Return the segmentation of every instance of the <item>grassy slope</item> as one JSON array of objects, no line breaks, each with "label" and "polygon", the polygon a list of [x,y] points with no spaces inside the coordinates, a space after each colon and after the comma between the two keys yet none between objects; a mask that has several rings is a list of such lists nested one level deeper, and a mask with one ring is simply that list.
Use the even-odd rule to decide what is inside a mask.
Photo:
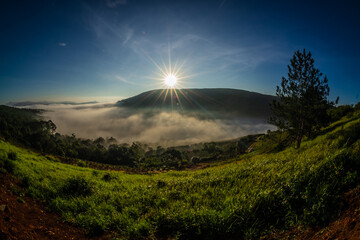
[{"label": "grassy slope", "polygon": [[180,171],[149,175],[132,175],[116,172],[108,172],[67,165],[57,162],[55,158],[43,156],[11,145],[0,140],[0,159],[6,159],[9,152],[17,152],[14,174],[23,181],[31,195],[46,200],[52,209],[61,213],[64,219],[86,228],[93,233],[100,233],[105,230],[116,230],[122,237],[131,238],[169,236],[184,238],[198,238],[215,239],[219,236],[228,237],[255,238],[275,228],[284,228],[302,224],[325,224],[330,218],[338,197],[345,190],[356,185],[359,179],[359,172],[360,141],[349,139],[359,136],[353,133],[359,130],[360,121],[358,116],[350,120],[345,118],[329,127],[327,133],[312,140],[305,141],[300,149],[289,148],[278,153],[260,154],[256,151],[246,155],[231,163],[196,171]]}]

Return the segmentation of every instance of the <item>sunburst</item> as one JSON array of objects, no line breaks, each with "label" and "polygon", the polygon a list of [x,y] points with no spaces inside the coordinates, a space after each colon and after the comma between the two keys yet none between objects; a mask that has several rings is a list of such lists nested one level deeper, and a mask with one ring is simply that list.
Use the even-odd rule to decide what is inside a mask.
[{"label": "sunburst", "polygon": [[170,88],[175,88],[177,83],[177,77],[175,75],[171,74],[170,74],[166,76],[164,80],[165,85]]},{"label": "sunburst", "polygon": [[168,55],[168,61],[164,61],[162,58],[160,62],[155,61],[152,57],[147,54],[146,53],[146,57],[153,63],[157,70],[154,76],[148,78],[158,81],[156,82],[161,86],[162,90],[157,98],[155,102],[156,102],[162,99],[163,104],[168,98],[171,98],[171,104],[172,108],[182,109],[181,99],[186,99],[186,101],[191,101],[185,94],[182,89],[186,83],[187,80],[193,76],[191,75],[187,75],[185,69],[186,61],[184,60],[181,62],[178,60],[174,62],[172,61],[170,49],[171,49],[169,44]]}]

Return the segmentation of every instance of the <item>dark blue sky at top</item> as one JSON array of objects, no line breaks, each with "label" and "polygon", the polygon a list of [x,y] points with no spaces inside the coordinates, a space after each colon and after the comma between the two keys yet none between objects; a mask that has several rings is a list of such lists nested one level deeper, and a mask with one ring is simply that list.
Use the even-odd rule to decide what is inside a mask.
[{"label": "dark blue sky at top", "polygon": [[360,1],[237,1],[233,0],[183,1],[138,1],[134,0],[64,1],[22,1],[14,0],[0,2],[0,103],[28,100],[115,100],[133,95],[149,90],[163,87],[159,71],[155,64],[167,63],[170,49],[172,64],[182,64],[179,74],[185,77],[178,86],[182,88],[212,88],[216,87],[244,89],[274,95],[276,86],[280,84],[282,76],[286,76],[289,61],[295,51],[304,48],[311,51],[314,57],[316,67],[328,77],[332,101],[340,95],[340,103],[347,104],[360,101]]}]

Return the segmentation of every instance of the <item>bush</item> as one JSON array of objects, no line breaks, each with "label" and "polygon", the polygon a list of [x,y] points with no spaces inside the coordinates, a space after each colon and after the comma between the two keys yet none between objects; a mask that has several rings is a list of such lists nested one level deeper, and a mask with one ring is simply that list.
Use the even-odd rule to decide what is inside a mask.
[{"label": "bush", "polygon": [[355,112],[356,111],[360,111],[360,102],[358,102],[354,107]]},{"label": "bush", "polygon": [[15,152],[10,152],[7,154],[8,158],[8,159],[12,160],[16,160],[17,158],[17,153]]},{"label": "bush", "polygon": [[27,177],[25,176],[22,180],[21,186],[25,188],[28,188],[30,186],[30,182],[31,182],[29,177]]},{"label": "bush", "polygon": [[346,129],[342,129],[335,133],[327,135],[327,139],[338,139],[338,147],[346,147],[350,146],[359,140],[360,140],[360,123],[358,123]]},{"label": "bush", "polygon": [[161,180],[158,180],[157,182],[157,186],[158,188],[162,188],[166,186],[166,182]]},{"label": "bush", "polygon": [[88,167],[86,162],[79,160],[77,165],[80,167]]},{"label": "bush", "polygon": [[289,212],[288,216],[295,219],[291,220],[295,223],[299,220],[310,226],[326,225],[330,221],[338,206],[339,200],[339,196],[344,192],[353,187],[358,183],[359,177],[356,173],[360,168],[360,165],[354,155],[344,151],[334,156],[325,164],[321,166],[315,171],[309,173],[298,178],[293,179],[289,185],[283,186],[283,198],[287,204]]},{"label": "bush", "polygon": [[111,181],[112,178],[110,174],[109,173],[105,173],[103,177],[102,178],[103,180],[107,182]]},{"label": "bush", "polygon": [[6,170],[6,172],[11,173],[13,173],[15,168],[15,164],[10,160],[8,159],[0,159],[0,170],[1,168]]},{"label": "bush", "polygon": [[330,121],[332,122],[340,120],[343,117],[349,114],[352,114],[354,110],[354,108],[350,105],[343,105],[341,106],[335,107],[330,109],[327,111],[327,115],[330,117]]},{"label": "bush", "polygon": [[92,184],[82,177],[78,176],[79,177],[75,177],[67,179],[64,185],[61,187],[60,192],[62,194],[66,196],[75,196],[73,197],[80,196],[87,196],[92,194],[93,192],[93,188]]}]

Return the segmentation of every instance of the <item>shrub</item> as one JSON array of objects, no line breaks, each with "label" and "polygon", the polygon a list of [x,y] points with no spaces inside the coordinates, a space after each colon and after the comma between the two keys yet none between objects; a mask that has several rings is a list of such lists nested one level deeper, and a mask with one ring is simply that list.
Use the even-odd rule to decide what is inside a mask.
[{"label": "shrub", "polygon": [[166,182],[161,180],[158,180],[157,182],[157,186],[158,188],[162,188],[166,186]]},{"label": "shrub", "polygon": [[9,173],[13,173],[15,168],[15,164],[11,161],[9,159],[5,159],[1,161],[3,162],[1,164],[0,162],[0,167],[1,167],[7,171]]},{"label": "shrub", "polygon": [[105,228],[100,221],[95,221],[97,220],[93,221],[92,221],[88,227],[88,234],[91,236],[100,236],[104,233],[105,229]]},{"label": "shrub", "polygon": [[92,184],[82,177],[78,176],[77,177],[73,177],[66,180],[64,185],[60,188],[60,193],[66,196],[87,196],[92,194],[93,192],[93,188]]},{"label": "shrub", "polygon": [[343,117],[347,115],[352,113],[354,110],[352,106],[350,105],[343,105],[341,106],[335,107],[328,110],[327,113],[328,117],[329,117],[331,122],[337,121],[341,119]]},{"label": "shrub", "polygon": [[355,112],[356,111],[360,111],[360,102],[358,102],[354,107]]},{"label": "shrub", "polygon": [[21,185],[22,187],[27,188],[30,186],[30,181],[29,177],[27,177],[25,176],[22,180]]},{"label": "shrub", "polygon": [[16,160],[17,158],[17,153],[15,152],[10,152],[7,154],[8,158],[8,159],[12,160]]},{"label": "shrub", "polygon": [[86,162],[79,160],[77,165],[80,167],[87,167],[87,166]]},{"label": "shrub", "polygon": [[338,147],[346,147],[350,146],[360,139],[360,123],[357,123],[350,127],[345,130],[343,129],[333,134],[330,134],[326,137],[329,139],[334,139],[338,138]]},{"label": "shrub", "polygon": [[[58,162],[60,161],[52,156],[46,156],[46,160],[47,159],[50,161],[54,162]],[[59,153],[59,155],[60,155],[60,154]]]},{"label": "shrub", "polygon": [[111,181],[112,178],[110,174],[109,173],[105,173],[103,177],[102,178],[103,180],[107,182]]}]

